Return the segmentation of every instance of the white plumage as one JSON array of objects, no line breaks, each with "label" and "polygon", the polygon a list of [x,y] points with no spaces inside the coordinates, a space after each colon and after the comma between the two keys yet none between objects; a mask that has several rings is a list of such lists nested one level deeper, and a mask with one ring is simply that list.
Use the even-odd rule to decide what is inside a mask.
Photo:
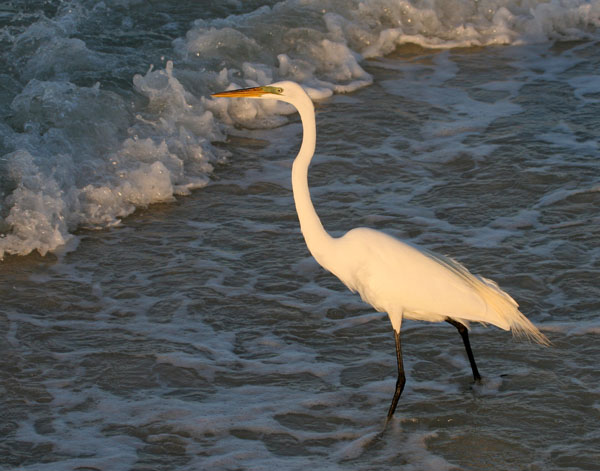
[{"label": "white plumage", "polygon": [[394,330],[398,368],[398,379],[394,396],[388,412],[388,420],[393,414],[405,383],[400,336],[400,331],[403,318],[433,322],[448,322],[457,328],[463,340],[476,381],[480,378],[470,346],[467,327],[473,321],[489,324],[527,336],[542,344],[549,344],[548,339],[518,310],[518,304],[493,281],[472,274],[461,264],[451,259],[403,242],[382,232],[367,228],[356,228],[337,238],[331,237],[324,229],[311,201],[308,183],[308,168],[314,153],[316,141],[316,129],[314,109],[312,102],[302,87],[295,83],[285,81],[268,86],[224,92],[212,95],[218,97],[239,97],[283,100],[295,106],[300,114],[303,126],[303,138],[301,147],[292,167],[292,183],[294,198],[302,232],[308,248],[319,264],[334,274],[353,292],[358,292],[363,299],[377,310],[388,314]]}]

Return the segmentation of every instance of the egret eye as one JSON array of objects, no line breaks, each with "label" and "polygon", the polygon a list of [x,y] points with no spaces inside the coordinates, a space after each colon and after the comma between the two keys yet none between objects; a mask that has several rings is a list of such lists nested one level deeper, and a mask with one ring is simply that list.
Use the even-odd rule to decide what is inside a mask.
[{"label": "egret eye", "polygon": [[278,87],[277,89],[276,87],[276,92],[279,94],[283,93],[283,88]]}]

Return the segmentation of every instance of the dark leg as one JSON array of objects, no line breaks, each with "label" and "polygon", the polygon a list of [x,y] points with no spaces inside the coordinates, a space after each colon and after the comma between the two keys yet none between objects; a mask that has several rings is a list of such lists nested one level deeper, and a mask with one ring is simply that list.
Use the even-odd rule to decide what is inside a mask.
[{"label": "dark leg", "polygon": [[468,329],[461,323],[449,317],[445,321],[456,327],[462,338],[473,373],[474,380],[477,381],[481,380],[481,377],[478,371],[473,354],[472,352],[468,335]]},{"label": "dark leg", "polygon": [[394,330],[396,349],[397,364],[398,370],[398,375],[395,392],[393,398],[392,402],[387,415],[387,421],[391,418],[395,411],[398,402],[406,382],[402,356],[401,346],[400,333]]}]

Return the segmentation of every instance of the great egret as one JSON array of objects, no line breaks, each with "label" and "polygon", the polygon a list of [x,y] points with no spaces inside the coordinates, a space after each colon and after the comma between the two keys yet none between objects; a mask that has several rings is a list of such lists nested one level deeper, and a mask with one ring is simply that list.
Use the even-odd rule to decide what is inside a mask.
[{"label": "great egret", "polygon": [[549,344],[548,340],[518,309],[518,304],[493,281],[470,273],[464,266],[453,260],[403,242],[387,234],[368,228],[355,228],[338,238],[331,237],[324,229],[311,201],[308,183],[308,168],[315,151],[316,127],[313,103],[303,88],[294,82],[284,81],[270,85],[215,93],[212,97],[237,97],[280,100],[291,104],[299,111],[303,128],[302,145],[292,167],[292,181],[293,195],[302,233],[309,250],[319,264],[335,275],[353,292],[358,292],[363,299],[377,310],[388,314],[394,331],[398,374],[395,391],[387,416],[388,421],[394,413],[405,383],[400,334],[402,318],[433,322],[447,322],[457,328],[462,338],[475,380],[481,379],[472,353],[468,333],[469,321],[493,324],[502,329],[525,335],[542,344]]}]

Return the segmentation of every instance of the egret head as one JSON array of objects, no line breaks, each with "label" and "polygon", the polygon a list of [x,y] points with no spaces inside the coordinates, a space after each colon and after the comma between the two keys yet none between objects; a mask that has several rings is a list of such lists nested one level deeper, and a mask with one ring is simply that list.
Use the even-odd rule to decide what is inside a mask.
[{"label": "egret head", "polygon": [[303,100],[310,99],[302,87],[295,82],[287,81],[283,81],[264,86],[220,92],[212,95],[214,97],[238,97],[264,99],[274,99],[284,101],[296,105]]}]

